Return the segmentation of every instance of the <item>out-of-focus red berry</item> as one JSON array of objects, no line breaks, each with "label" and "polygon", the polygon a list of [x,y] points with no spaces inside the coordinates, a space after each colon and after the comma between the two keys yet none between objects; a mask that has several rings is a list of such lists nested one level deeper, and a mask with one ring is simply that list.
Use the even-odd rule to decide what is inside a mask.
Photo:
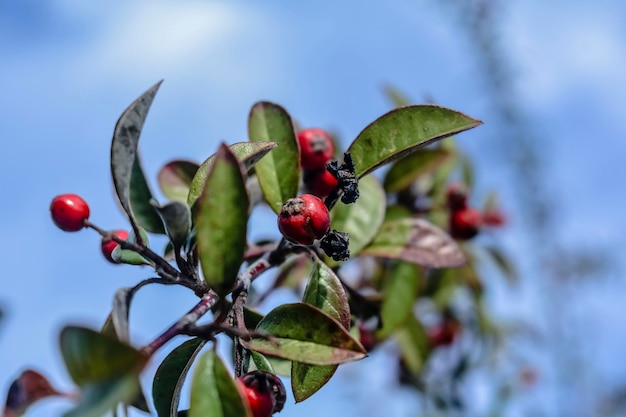
[{"label": "out-of-focus red berry", "polygon": [[279,229],[284,236],[292,242],[303,245],[311,245],[316,239],[320,239],[325,236],[329,229],[330,223],[330,217],[329,212],[323,201],[317,197],[311,194],[304,194],[300,196],[286,201],[278,217],[278,225]]},{"label": "out-of-focus red berry", "polygon": [[56,226],[64,231],[71,232],[79,231],[84,227],[85,221],[89,218],[90,212],[89,206],[83,198],[74,194],[63,194],[55,197],[52,201],[50,207],[51,216]]},{"label": "out-of-focus red berry", "polygon": [[482,217],[479,211],[471,207],[466,207],[466,208],[450,212],[449,223],[449,233],[453,238],[461,240],[467,240],[472,238],[478,234],[482,225]]},{"label": "out-of-focus red berry", "polygon": [[310,128],[299,131],[297,136],[300,146],[300,153],[301,165],[304,170],[320,170],[325,168],[327,162],[332,159],[335,151],[333,141],[330,135],[324,130],[316,128]]},{"label": "out-of-focus red berry", "polygon": [[[113,263],[118,264],[112,257],[112,253],[118,245],[118,243],[114,241],[111,237],[103,237],[101,241],[101,250],[106,259]],[[129,234],[127,230],[117,230],[112,233],[116,236],[121,239],[126,240]]]},{"label": "out-of-focus red berry", "polygon": [[468,192],[467,188],[463,185],[459,183],[453,183],[448,186],[446,192],[446,201],[448,208],[452,211],[456,211],[465,208],[467,205]]},{"label": "out-of-focus red berry", "polygon": [[278,377],[270,373],[256,370],[243,375],[236,381],[240,388],[252,412],[253,417],[269,417],[273,414],[281,411],[286,400],[286,395],[284,386]]},{"label": "out-of-focus red berry", "polygon": [[487,226],[494,227],[503,227],[506,223],[506,217],[504,213],[501,209],[497,208],[490,208],[483,211],[482,216],[483,224]]},{"label": "out-of-focus red berry", "polygon": [[305,172],[304,181],[310,192],[314,195],[322,199],[328,196],[332,190],[338,187],[338,180],[325,168],[321,170]]}]

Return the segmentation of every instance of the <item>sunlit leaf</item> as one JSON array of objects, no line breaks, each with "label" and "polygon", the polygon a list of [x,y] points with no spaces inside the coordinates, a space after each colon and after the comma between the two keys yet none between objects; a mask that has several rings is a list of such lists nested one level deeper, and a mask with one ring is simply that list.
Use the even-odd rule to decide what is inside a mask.
[{"label": "sunlit leaf", "polygon": [[[115,190],[122,208],[127,215],[134,229],[137,229],[138,219],[134,211],[131,193],[133,187],[138,194],[143,194],[143,198],[138,200],[148,204],[151,198],[145,199],[146,195],[147,185],[140,166],[137,154],[138,143],[145,119],[161,82],[159,82],[148,90],[125,110],[119,119],[115,127],[111,147],[111,170]],[[158,221],[157,227],[162,227]],[[139,205],[135,204],[138,211]],[[132,181],[134,175],[136,181]],[[143,224],[144,228],[150,228]]]},{"label": "sunlit leaf", "polygon": [[252,108],[249,116],[248,127],[249,138],[251,142],[272,141],[279,145],[274,151],[257,163],[255,170],[266,201],[274,212],[278,213],[286,200],[296,196],[300,182],[300,168],[299,145],[296,137],[292,120],[286,110],[280,106],[269,102],[258,102]]},{"label": "sunlit leaf", "polygon": [[417,105],[396,109],[380,117],[365,128],[357,137],[348,149],[355,161],[356,175],[361,177],[368,173],[385,164],[414,152],[421,147],[455,134],[472,128],[481,124],[479,120],[474,119],[461,113],[447,108],[434,105]]},{"label": "sunlit leaf", "polygon": [[421,176],[435,169],[450,156],[450,153],[444,149],[422,149],[395,162],[387,173],[384,180],[384,187],[386,191],[391,193],[399,191],[408,187]]},{"label": "sunlit leaf", "polygon": [[242,397],[232,377],[219,357],[214,350],[209,350],[199,358],[193,376],[191,391],[191,397],[189,413],[189,417],[251,417],[251,411]]},{"label": "sunlit leaf", "polygon": [[[319,260],[314,263],[313,269],[303,296],[303,302],[307,303],[319,308],[342,324],[346,329],[350,330],[350,313],[347,295],[340,280],[332,270],[325,264]],[[291,380],[292,390],[297,403],[310,397],[327,383],[336,371],[338,365],[332,365],[320,366],[294,362],[291,369]]]},{"label": "sunlit leaf", "polygon": [[[231,151],[244,165],[246,170],[250,170],[262,158],[278,145],[274,142],[242,142],[229,145]],[[195,202],[202,192],[206,179],[215,159],[215,153],[203,162],[197,171],[190,185],[189,192],[187,199],[188,204],[191,205]]]},{"label": "sunlit leaf", "polygon": [[197,234],[196,238],[203,275],[206,283],[221,296],[231,291],[235,282],[238,271],[243,260],[246,245],[248,210],[248,198],[246,190],[243,167],[226,145],[222,144],[204,184],[205,188],[198,201],[199,205],[195,220]]},{"label": "sunlit leaf", "polygon": [[366,356],[366,351],[337,320],[317,308],[305,303],[283,304],[266,315],[257,327],[257,331],[271,335],[270,339],[257,337],[246,343],[248,347],[262,353],[304,363],[319,365],[326,365],[339,364],[360,359]]},{"label": "sunlit leaf", "polygon": [[456,242],[444,231],[425,220],[417,218],[410,218],[385,221],[379,230],[378,234],[372,243],[363,250],[362,255],[366,255],[391,259],[399,259],[432,268],[449,268],[461,266],[466,263],[466,256]]},{"label": "sunlit leaf", "polygon": [[166,417],[175,416],[177,412],[179,403],[181,390],[188,372],[196,357],[206,342],[198,337],[187,341],[180,345],[170,352],[157,369],[153,382],[152,391],[154,406],[157,413],[158,417]]},{"label": "sunlit leaf", "polygon": [[260,353],[253,351],[248,351],[244,365],[244,372],[249,372],[257,370],[268,372],[275,374],[275,372],[270,360]]},{"label": "sunlit leaf", "polygon": [[190,186],[194,177],[199,169],[199,165],[194,162],[186,160],[174,160],[169,162],[161,168],[157,175],[158,183],[163,194],[169,199],[183,202],[187,202]]},{"label": "sunlit leaf", "polygon": [[[331,211],[331,227],[339,231],[349,233],[349,250],[352,257],[360,253],[363,248],[374,239],[384,219],[386,203],[386,196],[378,180],[373,176],[366,176],[359,181],[359,185],[360,197],[354,204],[337,204]],[[328,263],[332,266],[338,265],[338,262],[328,259]]]}]

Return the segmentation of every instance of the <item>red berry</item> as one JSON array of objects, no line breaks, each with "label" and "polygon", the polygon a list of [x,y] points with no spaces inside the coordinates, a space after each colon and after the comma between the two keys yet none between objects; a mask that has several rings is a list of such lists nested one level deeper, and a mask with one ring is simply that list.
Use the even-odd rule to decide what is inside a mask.
[{"label": "red berry", "polygon": [[269,417],[273,414],[282,410],[286,399],[285,388],[279,378],[272,374],[267,372],[257,370],[247,373],[236,380],[244,396],[250,407],[253,417]]},{"label": "red berry", "polygon": [[312,194],[320,198],[324,198],[328,196],[332,190],[338,187],[338,180],[325,168],[321,170],[311,171],[306,171],[304,178],[305,183]]},{"label": "red berry", "polygon": [[482,214],[482,218],[484,225],[494,227],[503,227],[506,223],[506,217],[503,212],[503,211],[498,208],[491,208],[484,210]]},{"label": "red berry", "polygon": [[79,196],[74,194],[64,194],[55,197],[52,201],[50,207],[51,216],[56,226],[65,231],[70,232],[80,231],[84,226],[85,221],[89,218],[90,210],[86,201]]},{"label": "red berry", "polygon": [[467,207],[467,202],[468,192],[467,188],[463,185],[459,183],[452,183],[447,187],[446,194],[446,201],[448,208],[452,211],[463,209]]},{"label": "red berry", "polygon": [[471,207],[466,207],[466,208],[450,212],[449,225],[449,231],[451,236],[456,239],[467,240],[472,238],[477,235],[482,225],[482,217],[479,211]]},{"label": "red berry", "polygon": [[335,149],[333,141],[330,135],[322,129],[315,128],[303,129],[298,134],[298,139],[300,146],[300,153],[301,165],[304,170],[320,170],[325,168],[327,162],[333,158]]},{"label": "red berry", "polygon": [[445,319],[443,322],[432,327],[427,330],[427,335],[430,346],[434,347],[447,346],[453,343],[458,335],[461,329],[459,321],[451,318],[452,319]]},{"label": "red berry", "polygon": [[278,217],[278,227],[282,234],[289,240],[295,243],[303,245],[312,245],[315,239],[320,239],[325,236],[329,229],[330,223],[330,217],[329,212],[323,201],[317,197],[311,194],[304,194],[300,196],[286,201]]},{"label": "red berry", "polygon": [[[102,237],[101,244],[101,250],[106,259],[113,263],[118,264],[112,257],[112,253],[119,244],[113,240],[110,236]],[[126,240],[129,234],[126,230],[118,230],[113,232],[114,235],[121,239]]]}]

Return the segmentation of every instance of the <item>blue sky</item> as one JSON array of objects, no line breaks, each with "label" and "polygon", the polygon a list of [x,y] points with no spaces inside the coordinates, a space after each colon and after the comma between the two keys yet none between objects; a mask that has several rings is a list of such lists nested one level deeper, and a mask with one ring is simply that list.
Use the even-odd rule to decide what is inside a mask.
[{"label": "blue sky", "polygon": [[[126,224],[114,201],[108,163],[110,140],[116,119],[128,104],[156,81],[165,79],[148,117],[140,145],[145,168],[152,180],[163,163],[179,157],[200,161],[213,152],[220,141],[235,142],[247,139],[246,120],[249,109],[258,99],[282,103],[302,125],[327,127],[339,133],[345,146],[364,126],[389,109],[380,87],[390,81],[419,102],[426,96],[485,121],[485,126],[459,136],[460,146],[485,165],[479,172],[480,187],[501,189],[514,223],[499,238],[516,257],[528,249],[515,215],[524,209],[513,204],[510,180],[487,150],[488,137],[502,133],[490,125],[490,107],[468,40],[449,15],[433,1],[341,2],[320,1],[313,4],[231,1],[114,1],[95,3],[76,0],[52,0],[44,3],[30,0],[0,5],[0,124],[2,130],[0,170],[5,186],[0,218],[5,283],[0,300],[9,313],[0,330],[0,381],[8,381],[27,365],[43,370],[63,388],[71,385],[56,348],[58,329],[68,322],[99,326],[108,313],[114,291],[148,276],[150,271],[108,264],[99,253],[99,238],[88,231],[66,235],[55,228],[49,218],[48,205],[54,195],[68,191],[80,194],[91,203],[93,221],[105,228],[121,228]],[[545,140],[547,171],[546,186],[559,192],[558,238],[585,247],[599,245],[619,254],[626,246],[621,179],[626,178],[625,164],[626,52],[626,6],[618,0],[597,2],[567,1],[540,2],[528,0],[507,5],[502,16],[503,42],[516,67],[517,88],[537,137]],[[626,383],[626,367],[617,364],[626,346],[626,337],[609,332],[624,326],[620,316],[626,290],[619,264],[598,279],[597,285],[585,284],[573,297],[583,311],[581,329],[601,343],[592,365],[595,380]],[[409,394],[388,392],[386,376],[370,370],[390,366],[382,356],[371,358],[372,365],[350,365],[340,376],[339,381],[305,404],[286,407],[285,416],[330,411],[330,402],[344,415],[356,415],[391,398],[395,415],[414,415]],[[194,297],[181,289],[148,287],[139,294],[131,317],[137,344],[144,343],[187,309]],[[537,298],[543,286],[533,284],[533,266],[523,266],[525,283],[513,291],[494,282],[493,308],[510,317],[521,313],[528,321],[540,321]],[[50,400],[28,415],[55,415],[68,404]],[[365,393],[345,385],[356,376],[372,388]],[[254,233],[275,233],[273,219],[264,219]]]}]

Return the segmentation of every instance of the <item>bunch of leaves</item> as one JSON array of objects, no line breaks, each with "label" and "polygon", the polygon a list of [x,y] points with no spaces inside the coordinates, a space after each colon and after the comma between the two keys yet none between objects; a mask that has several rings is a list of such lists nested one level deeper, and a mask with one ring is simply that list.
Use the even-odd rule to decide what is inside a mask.
[{"label": "bunch of leaves", "polygon": [[[324,201],[331,210],[331,228],[348,233],[351,262],[363,266],[360,281],[349,285],[342,277],[344,263],[330,259],[318,245],[303,247],[280,238],[269,242],[248,242],[248,220],[251,212],[264,203],[278,214],[284,202],[304,189],[294,122],[286,110],[277,104],[259,101],[251,109],[248,123],[249,141],[219,146],[217,152],[200,163],[176,159],[165,164],[158,174],[158,184],[168,202],[157,202],[142,168],[138,147],[143,125],[160,82],[134,101],[124,112],[115,126],[111,148],[111,173],[117,197],[132,229],[128,240],[119,240],[112,257],[119,263],[152,266],[156,275],[115,293],[112,311],[100,332],[70,325],[61,332],[60,347],[68,372],[80,390],[78,406],[64,415],[96,416],[130,406],[146,412],[152,412],[138,379],[154,353],[175,336],[186,335],[187,339],[172,350],[157,368],[152,387],[152,405],[157,416],[250,416],[250,410],[215,348],[222,336],[232,340],[234,377],[255,369],[291,375],[291,389],[297,402],[309,398],[328,382],[339,365],[368,356],[358,332],[369,321],[375,322],[375,343],[393,338],[400,348],[400,359],[413,374],[419,374],[430,351],[422,322],[414,312],[416,302],[425,296],[446,305],[446,285],[466,285],[461,276],[475,271],[467,251],[444,230],[438,200],[450,173],[459,161],[451,142],[435,145],[440,140],[480,125],[479,121],[454,110],[435,105],[402,106],[376,119],[359,133],[345,151],[354,160],[353,176],[359,180],[360,199],[350,205],[337,202],[343,190],[337,189]],[[182,285],[198,295],[199,302],[145,347],[130,347],[129,311],[136,291],[149,284]],[[279,268],[273,289],[307,281],[299,302],[278,305],[264,316],[253,310],[255,298],[247,296],[256,276],[274,267]],[[428,209],[403,203],[403,195],[425,181],[429,183],[427,194],[432,202]],[[179,410],[180,393],[192,366],[190,410]],[[149,234],[167,236],[167,247],[159,251],[150,247]],[[372,172],[391,163],[382,183]],[[198,320],[210,311],[213,320],[200,326]],[[452,271],[461,271],[453,280],[445,278]],[[90,224],[93,229],[108,237],[108,232]]]}]

